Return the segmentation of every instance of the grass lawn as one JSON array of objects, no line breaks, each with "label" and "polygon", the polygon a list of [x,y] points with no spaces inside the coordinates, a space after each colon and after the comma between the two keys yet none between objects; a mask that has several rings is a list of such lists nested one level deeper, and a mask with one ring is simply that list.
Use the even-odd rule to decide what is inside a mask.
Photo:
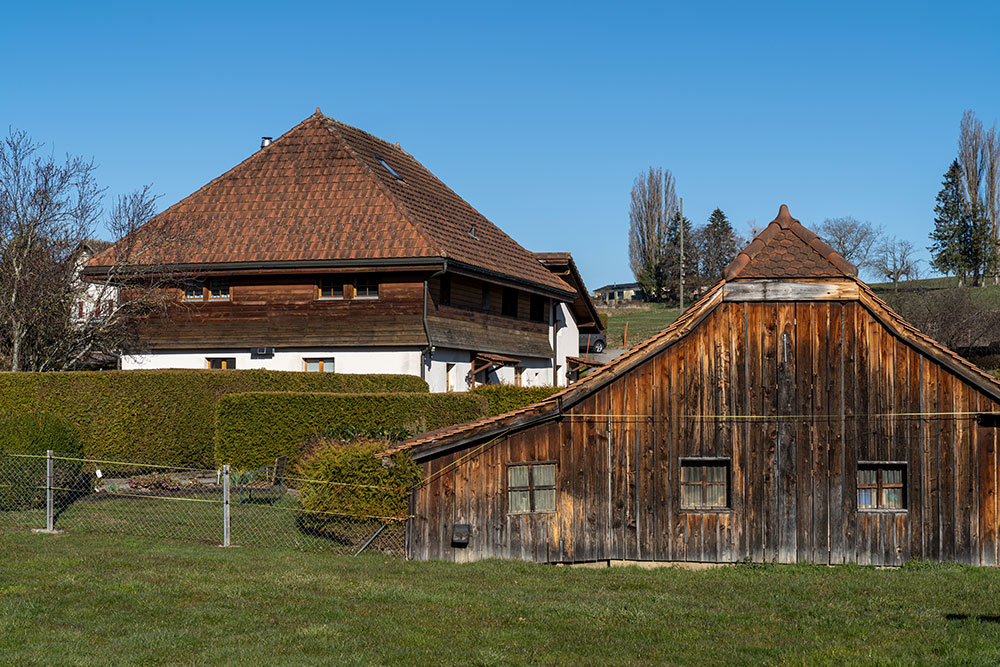
[{"label": "grass lawn", "polygon": [[926,661],[986,664],[1000,663],[1000,571],[953,566],[915,566],[892,571],[854,567],[744,566],[697,572],[627,568],[592,570],[492,561],[468,565],[411,563],[374,554],[355,557],[277,549],[219,547],[151,539],[67,533],[55,536],[5,530],[0,537],[0,653],[7,664],[172,663],[373,663],[462,664],[654,662],[683,663],[812,663]]},{"label": "grass lawn", "polygon": [[639,308],[625,308],[609,310],[607,331],[608,347],[616,349],[624,348],[623,339],[626,323],[628,326],[628,347],[632,347],[648,339],[661,331],[679,317],[681,311],[677,308],[671,308],[661,304],[647,304]]}]

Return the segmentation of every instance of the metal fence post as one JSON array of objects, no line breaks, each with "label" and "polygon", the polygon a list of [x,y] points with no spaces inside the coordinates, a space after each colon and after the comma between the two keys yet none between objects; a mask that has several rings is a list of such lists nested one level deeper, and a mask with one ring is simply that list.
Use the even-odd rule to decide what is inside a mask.
[{"label": "metal fence post", "polygon": [[230,547],[230,464],[223,464],[223,547]]},{"label": "metal fence post", "polygon": [[54,530],[54,500],[53,477],[53,450],[47,450],[46,457],[46,531],[51,532]]}]

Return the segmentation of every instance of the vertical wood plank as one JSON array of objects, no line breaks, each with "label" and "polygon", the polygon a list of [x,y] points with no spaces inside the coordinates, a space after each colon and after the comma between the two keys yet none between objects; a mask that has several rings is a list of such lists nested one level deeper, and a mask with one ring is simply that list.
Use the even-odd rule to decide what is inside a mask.
[{"label": "vertical wood plank", "polygon": [[796,437],[800,412],[796,403],[796,371],[795,304],[782,303],[776,307],[775,351],[776,361],[777,436],[775,447],[775,478],[777,562],[790,563],[797,561],[796,542]]},{"label": "vertical wood plank", "polygon": [[833,415],[828,421],[828,429],[830,448],[827,482],[828,500],[826,507],[829,542],[829,564],[840,564],[844,562],[845,524],[843,513],[843,486],[845,455],[845,431],[844,352],[843,348],[844,332],[844,309],[841,303],[831,303],[830,307],[828,350],[828,364],[830,383],[829,413]]}]

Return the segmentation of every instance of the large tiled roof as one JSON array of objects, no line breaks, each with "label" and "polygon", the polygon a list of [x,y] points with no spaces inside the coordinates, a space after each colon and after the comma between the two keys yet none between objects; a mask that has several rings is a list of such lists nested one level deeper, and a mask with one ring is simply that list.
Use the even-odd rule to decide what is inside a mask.
[{"label": "large tiled roof", "polygon": [[[472,207],[400,147],[317,112],[221,176],[157,216],[138,232],[140,244],[144,238],[186,238],[188,243],[170,244],[157,255],[157,264],[214,265],[238,263],[394,260],[440,258],[486,272],[570,294],[574,290],[544,267],[527,251]],[[113,248],[90,260],[90,268],[113,264]]]},{"label": "large tiled roof", "polygon": [[778,216],[744,249],[737,256],[724,272],[724,279],[801,278],[856,277],[858,272],[856,267],[790,215],[787,206],[781,205]]}]

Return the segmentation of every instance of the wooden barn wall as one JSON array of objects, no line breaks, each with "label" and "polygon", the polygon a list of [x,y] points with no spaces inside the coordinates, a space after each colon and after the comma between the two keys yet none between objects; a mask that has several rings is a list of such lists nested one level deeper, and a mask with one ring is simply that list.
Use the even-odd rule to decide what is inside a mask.
[{"label": "wooden barn wall", "polygon": [[[770,303],[723,303],[688,336],[568,410],[565,417],[505,436],[479,450],[477,445],[424,463],[430,483],[414,496],[409,550],[412,557],[463,561],[494,557],[563,562],[616,559],[724,562],[732,561],[842,563],[897,565],[910,558],[997,565],[997,429],[979,428],[970,417],[953,413],[1000,410],[999,404],[890,333],[858,302]],[[731,460],[729,511],[680,511],[680,457],[724,457]],[[506,514],[505,464],[557,460],[557,512],[546,514]],[[858,511],[857,506],[857,461],[906,461],[907,511]],[[472,523],[472,539],[468,548],[451,547],[452,525]]]}]

